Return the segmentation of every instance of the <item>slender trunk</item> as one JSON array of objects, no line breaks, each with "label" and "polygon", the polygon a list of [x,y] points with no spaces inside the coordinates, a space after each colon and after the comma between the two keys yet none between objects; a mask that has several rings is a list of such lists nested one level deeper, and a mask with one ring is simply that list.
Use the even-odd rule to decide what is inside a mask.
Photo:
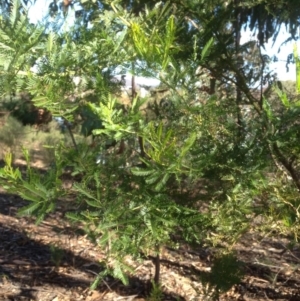
[{"label": "slender trunk", "polygon": [[210,82],[209,93],[210,95],[214,95],[215,93],[216,82],[216,78],[211,75]]},{"label": "slender trunk", "polygon": [[[239,53],[240,49],[240,42],[241,38],[240,27],[240,10],[238,6],[239,0],[235,0],[235,19],[234,23],[235,39],[235,51],[237,63],[237,69],[241,72],[243,65],[243,60]],[[236,76],[236,106],[237,114],[238,136],[238,140],[239,142],[242,136],[243,128],[242,120],[240,104],[242,103],[242,92],[240,87],[241,85],[241,80],[239,76]]]},{"label": "slender trunk", "polygon": [[133,61],[132,64],[132,77],[131,81],[132,89],[132,102],[137,95],[136,89],[135,78],[135,66]]},{"label": "slender trunk", "polygon": [[262,111],[263,107],[263,92],[264,80],[264,76],[265,62],[262,54],[260,45],[257,47],[259,48],[259,52],[261,61],[261,76],[260,89],[260,93],[259,106]]},{"label": "slender trunk", "polygon": [[65,119],[64,120],[64,124],[67,128],[71,138],[73,144],[76,151],[78,151],[78,147],[76,142],[74,136],[73,132],[72,132],[70,123]]},{"label": "slender trunk", "polygon": [[143,159],[144,157],[145,159],[146,155],[144,148],[144,141],[143,137],[139,136],[138,139],[139,146],[140,148],[140,154]]},{"label": "slender trunk", "polygon": [[160,255],[159,251],[160,251],[159,249],[161,248],[157,247],[157,255],[156,255],[154,263],[155,267],[154,284],[157,285],[159,284],[160,276]]},{"label": "slender trunk", "polygon": [[299,177],[297,172],[290,161],[283,155],[276,142],[274,144],[273,142],[272,148],[274,152],[274,154],[276,158],[289,174],[293,180],[294,183],[299,191],[300,193],[300,177]]}]

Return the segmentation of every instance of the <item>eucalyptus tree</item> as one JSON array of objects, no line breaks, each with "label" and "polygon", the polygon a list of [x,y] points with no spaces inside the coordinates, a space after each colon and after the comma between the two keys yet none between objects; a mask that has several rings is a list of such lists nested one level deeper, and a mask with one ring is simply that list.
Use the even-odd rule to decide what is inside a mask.
[{"label": "eucalyptus tree", "polygon": [[[205,64],[215,78],[229,82],[236,86],[236,100],[238,106],[247,105],[251,110],[251,136],[255,138],[257,146],[263,149],[269,166],[273,164],[292,179],[292,183],[279,182],[275,185],[280,188],[275,192],[270,189],[270,199],[274,198],[282,210],[285,221],[289,219],[287,212],[291,212],[290,222],[284,222],[297,228],[298,219],[299,187],[299,153],[293,141],[299,135],[293,114],[298,114],[297,101],[287,102],[286,94],[277,89],[277,103],[268,100],[270,87],[275,84],[266,68],[269,58],[261,55],[260,49],[270,39],[275,41],[282,26],[286,27],[290,33],[286,40],[287,41],[297,38],[297,29],[299,25],[299,8],[294,1],[280,1],[275,3],[271,1],[262,1],[248,3],[244,1],[230,1],[224,4],[219,3],[219,9],[213,9],[213,14],[208,16],[200,11],[194,11],[193,19],[208,20],[206,29],[215,39],[216,47],[212,48],[210,59]],[[245,68],[245,45],[241,45],[239,40],[241,30],[247,27],[257,32],[258,61],[260,59],[260,66],[255,74]],[[237,121],[240,127],[244,127],[244,139],[240,140],[241,151],[249,140],[249,132],[250,118],[242,115],[240,110],[237,106],[238,112]],[[255,78],[260,85],[259,94],[252,90],[251,81]],[[283,205],[282,201],[285,197],[291,200]],[[288,56],[288,63],[294,59],[293,55]],[[254,135],[253,124],[259,132]],[[264,86],[270,86],[264,94]],[[256,152],[262,152],[257,147]],[[279,114],[278,107],[282,107]],[[271,162],[267,158],[272,158]]]},{"label": "eucalyptus tree", "polygon": [[[296,39],[299,22],[299,8],[294,1],[280,1],[275,3],[271,1],[226,1],[212,1],[206,5],[200,1],[195,1],[185,5],[185,14],[193,31],[193,35],[198,47],[203,47],[210,37],[214,36],[214,45],[203,67],[209,69],[212,85],[218,80],[236,87],[235,96],[237,114],[236,119],[240,129],[239,135],[241,147],[245,142],[247,132],[244,127],[249,122],[244,118],[241,109],[246,105],[253,108],[253,114],[260,118],[265,115],[264,92],[265,87],[274,83],[277,79],[266,69],[271,58],[261,54],[261,49],[269,39],[275,41],[282,26],[286,26],[290,33],[286,40]],[[295,185],[299,188],[296,172],[288,163],[291,153],[283,153],[274,141],[268,145],[274,159],[293,177]],[[241,45],[240,38],[242,30],[247,27],[257,34],[256,43],[251,42]],[[266,120],[259,125],[262,132],[271,125],[265,125]],[[255,82],[259,84],[258,93],[252,90]],[[191,42],[185,49],[185,56],[193,46]],[[256,71],[248,65],[253,63],[255,57],[256,63]],[[252,58],[247,53],[251,49]],[[292,60],[293,56],[289,55],[288,61]],[[261,138],[266,142],[271,140]]]}]

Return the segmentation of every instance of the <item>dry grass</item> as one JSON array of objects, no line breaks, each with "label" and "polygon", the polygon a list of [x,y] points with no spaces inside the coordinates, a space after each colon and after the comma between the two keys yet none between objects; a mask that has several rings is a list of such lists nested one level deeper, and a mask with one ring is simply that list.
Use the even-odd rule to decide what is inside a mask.
[{"label": "dry grass", "polygon": [[[7,152],[12,152],[15,163],[20,163],[25,160],[22,150],[24,148],[28,149],[31,156],[31,161],[34,166],[43,168],[49,166],[54,160],[54,147],[58,145],[62,142],[66,145],[72,145],[72,141],[68,132],[64,133],[61,132],[56,121],[53,121],[43,128],[36,128],[33,126],[23,126],[19,121],[12,117],[5,118],[3,116],[0,120],[0,147],[2,151],[0,153],[0,160],[3,160],[4,156]],[[75,133],[75,137],[78,143],[79,142],[87,139]]]}]

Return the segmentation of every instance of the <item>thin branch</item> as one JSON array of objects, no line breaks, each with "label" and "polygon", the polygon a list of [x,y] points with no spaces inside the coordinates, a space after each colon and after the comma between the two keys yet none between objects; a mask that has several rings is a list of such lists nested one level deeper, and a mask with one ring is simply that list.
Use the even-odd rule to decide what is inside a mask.
[{"label": "thin branch", "polygon": [[74,134],[73,134],[70,123],[64,118],[64,123],[66,126],[70,135],[72,142],[76,151],[78,152],[78,146],[75,140]]}]

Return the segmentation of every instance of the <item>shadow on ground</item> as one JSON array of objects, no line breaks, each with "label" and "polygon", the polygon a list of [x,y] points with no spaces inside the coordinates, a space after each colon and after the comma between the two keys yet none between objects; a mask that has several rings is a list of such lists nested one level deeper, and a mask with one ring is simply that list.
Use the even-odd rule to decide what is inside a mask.
[{"label": "shadow on ground", "polygon": [[[99,264],[97,259],[89,258],[86,254],[87,249],[91,250],[91,245],[83,245],[79,251],[72,252],[59,246],[49,236],[57,234],[58,237],[64,235],[69,235],[78,237],[84,234],[80,231],[75,233],[72,228],[65,227],[54,221],[55,216],[51,216],[44,221],[39,227],[44,234],[45,239],[44,243],[33,238],[37,229],[31,218],[16,218],[17,210],[28,203],[14,195],[2,193],[0,195],[0,300],[41,300],[41,292],[47,293],[47,299],[43,293],[43,300],[55,300],[55,296],[59,296],[70,299],[56,299],[59,300],[88,300],[89,288],[98,273],[103,272],[103,267]],[[130,277],[130,286],[125,286],[118,280],[111,277],[105,277],[98,287],[97,290],[103,298],[97,300],[106,300],[105,295],[109,292],[114,292],[124,297],[128,296],[145,297],[149,292],[150,285],[149,281],[143,281],[136,277]],[[184,300],[179,296],[164,294],[164,300]],[[75,253],[83,253],[82,257]],[[29,223],[33,226],[28,227]]]}]

